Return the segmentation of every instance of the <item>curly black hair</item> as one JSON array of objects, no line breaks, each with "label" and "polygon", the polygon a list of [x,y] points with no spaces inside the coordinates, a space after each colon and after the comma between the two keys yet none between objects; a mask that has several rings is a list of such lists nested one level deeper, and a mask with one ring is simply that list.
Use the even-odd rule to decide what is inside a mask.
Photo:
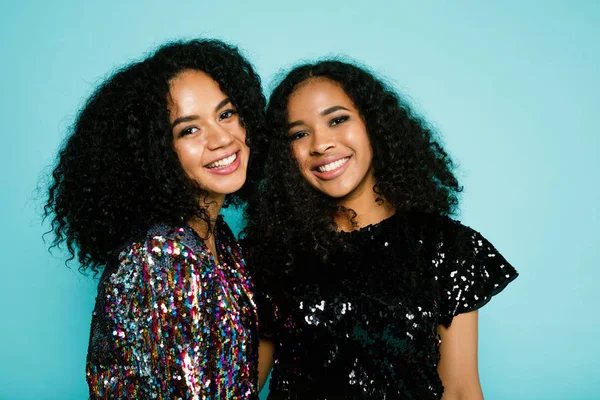
[{"label": "curly black hair", "polygon": [[287,109],[290,96],[300,84],[311,79],[327,79],[339,84],[354,103],[364,120],[373,150],[373,165],[376,184],[373,189],[380,199],[389,202],[397,212],[419,212],[450,215],[455,212],[461,187],[454,173],[454,164],[430,127],[389,87],[367,70],[351,63],[335,60],[327,60],[297,66],[276,86],[270,98],[267,110],[268,135],[255,138],[267,161],[258,190],[250,200],[246,211],[247,225],[244,232],[249,264],[260,270],[260,275],[279,274],[292,266],[295,252],[309,252],[326,261],[330,250],[342,244],[342,235],[335,235],[336,225],[333,217],[340,209],[334,199],[321,193],[308,184],[301,174],[291,154],[287,125],[288,121]]},{"label": "curly black hair", "polygon": [[[215,80],[237,109],[246,131],[248,144],[257,133],[264,130],[264,113],[266,102],[258,75],[236,47],[217,40],[201,39],[168,43],[143,60],[125,67],[115,73],[96,89],[79,113],[68,137],[59,152],[44,208],[44,218],[51,218],[51,231],[55,235],[50,248],[65,244],[72,260],[77,257],[81,272],[92,271],[98,273],[127,241],[136,239],[156,223],[175,223],[198,216],[209,223],[207,211],[199,205],[198,200],[203,193],[198,184],[189,178],[184,171],[174,148],[167,101],[170,81],[184,70],[197,70],[205,72]],[[253,185],[252,165],[256,162],[250,156],[247,183],[235,194],[227,197],[226,204],[239,204],[244,201]]]}]

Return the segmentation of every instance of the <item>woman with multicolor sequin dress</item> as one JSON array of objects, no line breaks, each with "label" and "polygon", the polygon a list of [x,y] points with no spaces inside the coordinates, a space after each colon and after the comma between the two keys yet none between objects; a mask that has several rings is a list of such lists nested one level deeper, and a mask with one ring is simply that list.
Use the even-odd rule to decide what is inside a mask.
[{"label": "woman with multicolor sequin dress", "polygon": [[454,174],[452,162],[431,131],[390,88],[361,67],[340,61],[323,61],[294,68],[273,91],[266,114],[270,136],[257,139],[269,154],[260,193],[249,202],[245,249],[249,267],[255,278],[262,348],[274,351],[269,399],[483,399],[478,374],[477,347],[478,310],[518,275],[514,269],[481,234],[448,217],[456,210],[460,186]]},{"label": "woman with multicolor sequin dress", "polygon": [[91,399],[238,399],[257,398],[257,316],[249,279],[238,243],[218,212],[225,203],[239,203],[247,194],[247,172],[250,156],[248,140],[263,128],[265,101],[258,76],[236,48],[217,40],[195,40],[164,45],[148,58],[119,70],[96,90],[77,117],[73,130],[60,151],[46,207],[46,215],[51,216],[56,245],[64,243],[73,257],[77,256],[83,270],[98,273],[102,270],[92,322],[87,360],[87,379]]}]

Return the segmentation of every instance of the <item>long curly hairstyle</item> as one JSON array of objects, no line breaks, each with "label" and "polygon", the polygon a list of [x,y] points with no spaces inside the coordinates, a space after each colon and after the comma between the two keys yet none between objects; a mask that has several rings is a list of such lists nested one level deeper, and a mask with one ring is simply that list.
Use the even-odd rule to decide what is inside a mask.
[{"label": "long curly hairstyle", "polygon": [[[184,173],[174,148],[167,101],[170,81],[184,70],[200,70],[211,76],[237,109],[247,133],[247,142],[264,129],[264,113],[266,102],[258,75],[236,47],[217,40],[176,41],[162,46],[144,60],[131,64],[116,72],[96,89],[79,113],[69,135],[59,152],[44,208],[44,218],[50,218],[54,237],[50,247],[65,246],[70,255],[67,261],[78,258],[81,273],[90,270],[96,274],[109,263],[114,254],[130,240],[136,240],[156,223],[176,223],[198,217],[209,223],[207,211],[199,205],[198,199],[204,194],[201,188]],[[227,197],[226,204],[239,204],[245,200],[255,178],[252,173],[254,161],[251,155],[246,184],[235,194]]]},{"label": "long curly hairstyle", "polygon": [[312,254],[325,262],[332,249],[344,244],[344,235],[335,235],[334,215],[341,210],[333,199],[321,193],[307,183],[291,154],[287,126],[288,120],[287,109],[290,96],[300,84],[310,79],[328,79],[340,85],[353,102],[364,120],[372,147],[374,173],[376,184],[373,189],[380,199],[390,202],[397,212],[420,212],[450,215],[455,212],[461,187],[455,175],[453,162],[441,145],[432,129],[389,87],[367,70],[353,64],[336,60],[328,60],[297,66],[276,86],[270,98],[267,110],[267,132],[256,140],[267,161],[263,171],[263,178],[255,195],[251,199],[246,210],[247,226],[244,232],[249,262],[262,277],[284,273],[293,267],[294,254]]}]

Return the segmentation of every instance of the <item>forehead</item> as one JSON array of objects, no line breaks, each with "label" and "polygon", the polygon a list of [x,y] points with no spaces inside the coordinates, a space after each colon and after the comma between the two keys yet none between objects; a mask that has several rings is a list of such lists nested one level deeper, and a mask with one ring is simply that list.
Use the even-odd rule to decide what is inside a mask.
[{"label": "forehead", "polygon": [[353,103],[339,83],[326,78],[311,78],[298,85],[290,96],[288,106],[290,113],[305,110],[318,111],[336,105],[342,105],[348,108],[353,107]]},{"label": "forehead", "polygon": [[211,107],[215,101],[219,102],[225,95],[221,90],[218,83],[208,74],[199,70],[185,70],[173,78],[169,83],[168,103],[171,109],[183,109],[193,107],[203,107],[201,106]]}]

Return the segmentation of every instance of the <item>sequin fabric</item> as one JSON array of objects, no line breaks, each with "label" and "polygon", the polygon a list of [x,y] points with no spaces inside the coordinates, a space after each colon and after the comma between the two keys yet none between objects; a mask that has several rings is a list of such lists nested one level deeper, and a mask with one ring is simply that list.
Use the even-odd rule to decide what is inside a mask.
[{"label": "sequin fabric", "polygon": [[216,262],[201,240],[189,226],[175,227],[159,226],[149,230],[146,240],[131,244],[121,252],[115,268],[107,269],[100,280],[95,309],[93,313],[87,363],[87,378],[91,399],[256,399],[258,390],[256,362],[257,316],[249,278],[246,273],[240,248],[223,220],[219,218],[216,228],[216,239],[220,263]]},{"label": "sequin fabric", "polygon": [[305,254],[296,254],[294,271],[298,271],[283,282],[264,282],[257,276],[257,290],[261,335],[275,343],[275,363],[271,378],[269,399],[441,399],[443,387],[437,372],[440,340],[437,330],[440,325],[450,326],[455,315],[479,309],[516,277],[517,273],[492,245],[477,232],[445,217],[417,214],[403,215],[397,214],[386,220],[351,233],[339,233],[348,237],[349,249],[337,251],[331,261],[325,265]]}]

